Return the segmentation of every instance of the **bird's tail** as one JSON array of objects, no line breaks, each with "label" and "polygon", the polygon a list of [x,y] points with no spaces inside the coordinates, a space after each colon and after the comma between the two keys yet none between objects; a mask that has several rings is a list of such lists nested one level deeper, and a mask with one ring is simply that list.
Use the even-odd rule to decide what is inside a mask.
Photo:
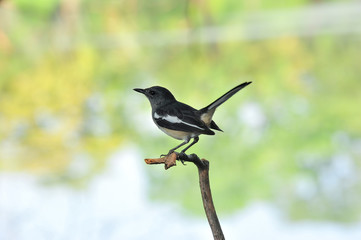
[{"label": "bird's tail", "polygon": [[200,111],[207,112],[211,110],[215,109],[231,97],[240,90],[248,85],[253,82],[245,82],[235,87],[229,91],[213,102],[206,107],[200,110]]},{"label": "bird's tail", "polygon": [[204,122],[212,128],[221,131],[217,125],[212,121],[212,119],[215,109],[231,97],[240,90],[251,83],[252,82],[245,82],[235,87],[210,104],[206,107],[199,110],[201,114],[201,118],[203,122]]}]

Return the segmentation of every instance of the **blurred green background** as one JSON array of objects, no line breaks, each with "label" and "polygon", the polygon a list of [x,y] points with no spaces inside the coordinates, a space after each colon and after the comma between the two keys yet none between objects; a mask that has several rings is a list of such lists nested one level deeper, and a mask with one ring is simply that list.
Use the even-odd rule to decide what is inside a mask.
[{"label": "blurred green background", "polygon": [[[360,220],[361,204],[360,160],[361,156],[361,80],[361,31],[360,6],[357,1],[275,0],[184,1],[44,0],[16,0],[0,2],[0,172],[26,172],[40,177],[41,183],[50,187],[62,184],[70,188],[83,189],[103,170],[110,155],[123,146],[135,145],[143,157],[157,157],[180,142],[164,135],[152,122],[148,100],[131,89],[160,85],[169,88],[179,100],[198,108],[205,106],[244,80],[253,82],[216,111],[214,119],[224,131],[213,136],[203,136],[191,150],[211,162],[211,184],[217,211],[221,214],[229,214],[255,201],[273,202],[291,220],[309,219],[354,222]],[[153,201],[177,203],[193,215],[203,214],[196,169],[191,164],[175,167],[165,172],[162,166],[146,166],[147,181],[152,183],[147,195]],[[79,157],[87,162],[81,171],[73,171],[73,166]]]}]

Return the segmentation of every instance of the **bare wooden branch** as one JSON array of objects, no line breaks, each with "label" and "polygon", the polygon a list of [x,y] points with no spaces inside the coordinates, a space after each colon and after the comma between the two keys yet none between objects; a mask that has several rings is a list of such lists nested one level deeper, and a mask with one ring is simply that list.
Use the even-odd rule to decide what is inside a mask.
[{"label": "bare wooden branch", "polygon": [[165,164],[165,170],[169,169],[171,167],[176,166],[177,155],[174,151],[172,154],[159,158],[151,159],[145,159],[145,162],[148,164]]},{"label": "bare wooden branch", "polygon": [[220,223],[218,219],[214,205],[210,187],[209,178],[209,161],[204,159],[200,159],[196,154],[192,154],[188,155],[184,153],[173,152],[172,154],[160,158],[152,159],[145,159],[146,164],[165,164],[165,169],[169,168],[176,165],[176,160],[182,161],[182,163],[187,162],[191,162],[195,164],[198,169],[200,188],[204,207],[207,218],[213,234],[214,240],[223,240],[225,239],[222,231]]}]

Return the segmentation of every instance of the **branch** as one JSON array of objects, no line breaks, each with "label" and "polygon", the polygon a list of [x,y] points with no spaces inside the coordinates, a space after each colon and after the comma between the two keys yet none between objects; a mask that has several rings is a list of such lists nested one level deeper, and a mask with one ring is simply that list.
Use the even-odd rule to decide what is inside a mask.
[{"label": "branch", "polygon": [[176,160],[180,160],[184,165],[184,162],[192,162],[197,166],[198,170],[200,187],[203,203],[207,218],[213,234],[214,240],[223,240],[225,239],[219,222],[213,202],[210,186],[209,179],[209,161],[205,160],[206,159],[201,159],[195,154],[188,155],[184,153],[173,152],[172,154],[160,158],[152,159],[145,159],[146,164],[165,164],[165,168],[166,170],[171,167],[176,166]]}]

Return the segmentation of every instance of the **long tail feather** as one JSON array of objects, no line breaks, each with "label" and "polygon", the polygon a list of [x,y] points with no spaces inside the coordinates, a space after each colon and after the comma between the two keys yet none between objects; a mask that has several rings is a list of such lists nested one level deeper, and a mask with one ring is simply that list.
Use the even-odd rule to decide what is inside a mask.
[{"label": "long tail feather", "polygon": [[219,106],[231,97],[240,90],[248,85],[253,82],[245,82],[235,87],[226,93],[216,100],[206,107],[200,110],[206,112],[207,112],[218,107]]}]

